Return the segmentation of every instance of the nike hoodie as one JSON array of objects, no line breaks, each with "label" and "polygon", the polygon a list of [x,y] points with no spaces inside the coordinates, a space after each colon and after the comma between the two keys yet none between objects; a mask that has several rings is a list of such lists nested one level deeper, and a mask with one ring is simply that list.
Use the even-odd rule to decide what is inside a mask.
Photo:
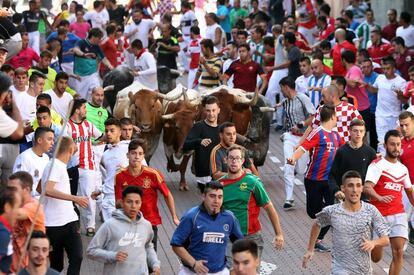
[{"label": "nike hoodie", "polygon": [[[160,262],[158,259],[152,243],[153,233],[151,223],[143,217],[141,212],[138,215],[137,220],[133,221],[124,214],[123,210],[117,209],[112,213],[112,218],[105,222],[99,229],[89,245],[87,251],[87,256],[91,259],[105,263],[104,264],[103,274],[113,275],[116,274],[136,274],[143,275],[149,273],[147,263],[151,268],[160,267]],[[129,253],[126,262],[116,262],[116,255],[118,251],[123,251]]]}]

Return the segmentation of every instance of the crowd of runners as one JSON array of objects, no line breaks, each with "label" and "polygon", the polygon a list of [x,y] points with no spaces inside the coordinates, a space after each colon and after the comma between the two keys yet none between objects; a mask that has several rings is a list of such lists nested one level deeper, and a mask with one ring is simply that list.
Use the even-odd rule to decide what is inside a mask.
[{"label": "crowd of runners", "polygon": [[[161,193],[176,228],[170,241],[171,249],[181,261],[179,274],[259,274],[263,246],[268,245],[283,253],[285,234],[274,203],[287,212],[295,209],[295,177],[303,175],[306,192],[306,213],[314,222],[303,258],[303,269],[308,266],[315,252],[332,253],[331,274],[372,274],[372,264],[382,260],[384,247],[390,246],[392,253],[388,274],[400,274],[404,264],[404,255],[408,243],[414,244],[414,194],[412,184],[414,176],[414,27],[411,22],[413,11],[398,11],[391,8],[387,11],[388,23],[380,27],[374,19],[386,14],[374,14],[368,1],[346,0],[339,15],[333,18],[330,5],[323,0],[181,0],[134,0],[118,3],[114,0],[60,2],[34,0],[14,2],[3,0],[0,20],[0,274],[58,274],[64,270],[69,274],[80,274],[84,254],[81,233],[90,238],[86,253],[87,257],[103,264],[103,274],[162,274],[161,264],[157,255],[158,227],[162,224],[158,198]],[[272,202],[249,151],[237,143],[237,125],[230,121],[219,123],[220,99],[207,95],[200,104],[204,119],[196,122],[187,134],[182,151],[192,152],[196,182],[189,187],[199,189],[200,203],[182,214],[176,211],[174,198],[162,173],[144,159],[149,150],[133,117],[114,117],[106,102],[109,91],[103,87],[103,79],[115,69],[124,67],[136,82],[153,91],[159,90],[161,68],[181,73],[188,89],[203,93],[221,85],[263,95],[275,109],[271,127],[280,134],[285,162],[283,172],[285,202]],[[272,224],[273,242],[268,244],[263,241],[259,216],[262,208]],[[328,245],[324,238],[329,231],[332,236],[332,244]]]}]

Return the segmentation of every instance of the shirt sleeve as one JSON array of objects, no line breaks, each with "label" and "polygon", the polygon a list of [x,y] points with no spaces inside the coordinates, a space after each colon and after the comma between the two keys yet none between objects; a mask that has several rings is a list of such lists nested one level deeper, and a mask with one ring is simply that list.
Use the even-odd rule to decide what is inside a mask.
[{"label": "shirt sleeve", "polygon": [[316,214],[316,223],[322,228],[331,225],[331,212],[333,206],[329,206],[324,208],[323,207],[322,211]]},{"label": "shirt sleeve", "polygon": [[181,219],[179,224],[173,234],[170,244],[172,246],[176,246],[180,247],[184,246],[191,234],[193,226],[193,216],[189,214],[192,212],[187,212]]},{"label": "shirt sleeve", "polygon": [[294,48],[290,51],[289,51],[288,55],[288,59],[292,62],[294,62],[300,59],[300,54],[301,56],[300,50],[295,47],[296,48]]},{"label": "shirt sleeve", "polygon": [[164,177],[159,171],[155,171],[154,174],[156,178],[157,187],[164,197],[166,197],[168,196],[170,192],[166,184]]},{"label": "shirt sleeve", "polygon": [[103,134],[96,126],[91,123],[90,124],[92,128],[91,131],[92,129],[92,136],[97,139],[101,137]]},{"label": "shirt sleeve", "polygon": [[124,183],[122,175],[119,172],[115,177],[115,184],[114,188],[115,194],[115,201],[121,200],[122,198],[123,183]]},{"label": "shirt sleeve", "polygon": [[378,181],[381,176],[382,172],[382,170],[376,162],[372,162],[368,167],[365,179],[366,182],[369,181],[375,184],[376,185]]},{"label": "shirt sleeve", "polygon": [[406,176],[404,180],[404,188],[407,189],[412,188],[412,184],[409,176],[408,170],[406,170]]},{"label": "shirt sleeve", "polygon": [[312,128],[317,128],[320,124],[320,107],[318,107],[318,109],[316,111],[314,119],[312,121]]},{"label": "shirt sleeve", "polygon": [[18,125],[18,123],[8,116],[4,110],[0,107],[0,137],[4,138],[8,137],[13,134],[13,132],[17,129]]},{"label": "shirt sleeve", "polygon": [[300,100],[301,100],[306,110],[309,115],[314,115],[316,111],[314,106],[310,100],[308,96],[300,96]]},{"label": "shirt sleeve", "polygon": [[270,202],[270,199],[265,189],[264,188],[263,184],[259,178],[257,178],[257,182],[253,191],[254,197],[258,206],[262,206]]},{"label": "shirt sleeve", "polygon": [[234,61],[225,72],[225,74],[229,76],[229,77],[233,75],[234,73],[234,62],[236,61]]},{"label": "shirt sleeve", "polygon": [[370,207],[372,211],[372,216],[371,214],[372,219],[372,223],[374,232],[380,237],[387,236],[389,235],[390,228],[388,224],[377,208],[371,205],[370,206]]},{"label": "shirt sleeve", "polygon": [[314,129],[308,136],[304,141],[300,147],[305,151],[308,151],[315,147],[319,144],[319,133],[318,135],[319,130],[318,129]]}]

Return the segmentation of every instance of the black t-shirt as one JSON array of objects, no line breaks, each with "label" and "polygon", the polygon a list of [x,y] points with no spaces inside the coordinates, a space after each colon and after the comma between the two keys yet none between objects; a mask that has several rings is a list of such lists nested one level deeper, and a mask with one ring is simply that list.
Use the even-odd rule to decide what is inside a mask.
[{"label": "black t-shirt", "polygon": [[110,21],[114,21],[118,24],[122,26],[124,25],[124,20],[128,13],[123,6],[118,6],[114,9],[109,9],[107,10],[109,15]]},{"label": "black t-shirt", "polygon": [[157,43],[162,42],[165,44],[169,46],[177,46],[179,45],[177,39],[173,37],[172,37],[168,39],[160,38],[156,40],[156,44],[159,45],[158,50],[157,62],[157,66],[165,66],[171,69],[177,69],[177,65],[176,60],[177,53],[173,51],[169,50],[162,46]]},{"label": "black t-shirt", "polygon": [[288,68],[288,75],[292,77],[295,79],[301,75],[299,63],[299,61],[301,57],[301,53],[299,48],[295,46],[293,46],[288,52],[288,60],[292,61],[291,62]]},{"label": "black t-shirt", "polygon": [[38,25],[40,20],[42,16],[41,12],[24,11],[22,14],[23,16],[23,21],[27,32],[31,32],[38,31]]},{"label": "black t-shirt", "polygon": [[[183,151],[189,151],[194,150],[194,162],[195,174],[197,177],[201,177],[210,176],[210,155],[213,148],[220,142],[219,133],[219,126],[213,127],[209,125],[203,120],[198,122],[194,124],[186,138],[183,147]],[[201,144],[202,139],[206,138],[210,138],[212,142],[206,147]]]},{"label": "black t-shirt", "polygon": [[10,20],[6,17],[0,17],[0,38],[4,40],[10,39],[10,38],[18,32],[18,30],[14,25],[11,20]]}]

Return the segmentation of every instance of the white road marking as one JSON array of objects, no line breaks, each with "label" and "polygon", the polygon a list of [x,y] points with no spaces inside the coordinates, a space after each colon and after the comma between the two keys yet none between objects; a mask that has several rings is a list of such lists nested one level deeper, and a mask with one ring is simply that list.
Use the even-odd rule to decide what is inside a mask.
[{"label": "white road marking", "polygon": [[269,275],[278,268],[275,264],[269,263],[262,261],[261,260],[260,269],[259,275]]},{"label": "white road marking", "polygon": [[295,178],[294,181],[295,185],[300,185],[298,186],[303,185],[304,185],[302,181],[297,178]]},{"label": "white road marking", "polygon": [[282,162],[278,159],[278,158],[274,156],[270,156],[270,158],[273,163],[277,163],[277,164]]}]

